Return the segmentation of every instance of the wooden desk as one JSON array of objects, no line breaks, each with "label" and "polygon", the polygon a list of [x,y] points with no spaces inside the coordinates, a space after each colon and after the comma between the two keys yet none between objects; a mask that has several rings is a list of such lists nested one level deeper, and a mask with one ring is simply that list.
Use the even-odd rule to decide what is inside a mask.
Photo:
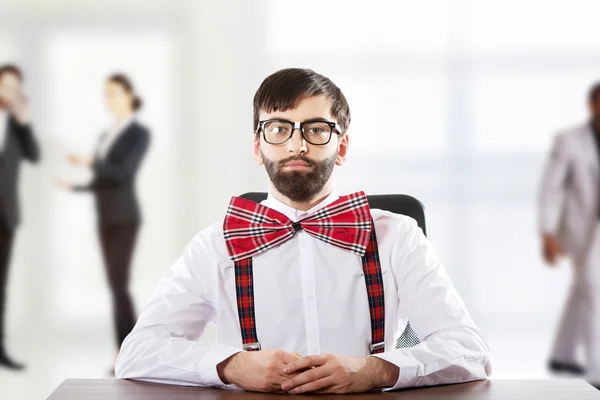
[{"label": "wooden desk", "polygon": [[491,400],[516,399],[567,400],[600,399],[600,392],[582,380],[496,380],[473,382],[463,384],[404,390],[386,393],[381,392],[356,395],[309,395],[295,396],[284,394],[270,394],[239,392],[216,389],[185,387],[109,379],[89,380],[81,380],[67,379],[50,396],[47,400],[103,400],[107,399],[130,400],[180,400],[195,399],[225,400],[292,399],[341,399],[418,400],[448,400],[461,399],[472,400],[487,399]]}]

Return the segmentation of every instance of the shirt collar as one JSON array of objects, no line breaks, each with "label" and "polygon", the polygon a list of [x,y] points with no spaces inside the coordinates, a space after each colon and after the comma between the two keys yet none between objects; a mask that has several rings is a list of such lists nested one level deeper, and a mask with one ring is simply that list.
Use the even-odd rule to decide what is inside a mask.
[{"label": "shirt collar", "polygon": [[287,205],[277,199],[269,192],[267,199],[260,203],[285,215],[294,222],[301,220],[313,214],[320,209],[325,207],[337,200],[340,197],[335,187],[330,194],[318,204],[306,211],[298,210]]}]

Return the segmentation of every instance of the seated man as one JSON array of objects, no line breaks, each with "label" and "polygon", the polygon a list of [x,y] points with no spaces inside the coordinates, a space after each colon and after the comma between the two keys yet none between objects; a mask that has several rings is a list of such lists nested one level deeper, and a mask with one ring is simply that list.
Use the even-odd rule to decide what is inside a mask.
[{"label": "seated man", "polygon": [[[329,79],[308,69],[285,69],[266,78],[254,96],[254,156],[257,163],[265,167],[271,182],[269,198],[260,204],[234,197],[224,220],[199,232],[159,283],[156,292],[122,346],[115,368],[117,377],[171,384],[244,389],[250,391],[301,393],[351,393],[473,381],[487,378],[491,372],[488,348],[426,237],[413,219],[381,210],[370,210],[363,192],[340,197],[334,188],[333,167],[344,164],[349,146],[350,110],[343,93]],[[393,349],[400,320],[408,319],[421,342],[412,348]],[[198,342],[209,322],[217,324],[217,344]]]}]

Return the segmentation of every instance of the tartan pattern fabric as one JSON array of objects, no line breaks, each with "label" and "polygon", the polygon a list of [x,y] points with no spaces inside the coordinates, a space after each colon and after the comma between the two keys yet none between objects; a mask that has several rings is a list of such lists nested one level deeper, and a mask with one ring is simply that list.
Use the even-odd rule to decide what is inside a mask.
[{"label": "tartan pattern fabric", "polygon": [[253,257],[281,244],[292,238],[298,230],[303,229],[310,235],[318,239],[361,256],[365,253],[370,234],[372,228],[370,210],[366,196],[363,191],[341,197],[302,221],[294,223],[282,213],[252,201],[238,197],[232,197],[223,226],[224,236],[230,258],[234,262]]},{"label": "tartan pattern fabric", "polygon": [[258,343],[256,328],[254,302],[253,267],[252,258],[249,258],[235,262],[235,270],[236,288],[237,306],[243,344]]},{"label": "tartan pattern fabric", "polygon": [[[362,262],[368,298],[371,323],[372,347],[371,353],[376,354],[385,352],[384,345],[374,346],[385,342],[385,323],[384,290],[376,235],[373,221],[370,217],[367,203],[367,210],[369,214],[369,240],[365,247],[365,252],[362,258]],[[238,313],[243,345],[246,351],[254,351],[261,350],[257,335],[254,304],[253,271],[253,265],[252,256],[239,260],[235,260],[236,290]],[[245,346],[257,344],[259,346],[247,347]]]},{"label": "tartan pattern fabric", "polygon": [[[379,255],[376,235],[373,221],[371,219],[371,228],[370,239],[365,253],[362,258],[363,269],[366,285],[368,297],[371,322],[372,345],[385,342],[385,319],[384,296],[384,289]],[[382,347],[378,349],[372,350],[372,354],[383,353],[385,349]]]},{"label": "tartan pattern fabric", "polygon": [[408,322],[402,334],[398,338],[396,344],[396,349],[413,347],[420,343],[418,336],[415,331],[411,328],[410,322]]}]

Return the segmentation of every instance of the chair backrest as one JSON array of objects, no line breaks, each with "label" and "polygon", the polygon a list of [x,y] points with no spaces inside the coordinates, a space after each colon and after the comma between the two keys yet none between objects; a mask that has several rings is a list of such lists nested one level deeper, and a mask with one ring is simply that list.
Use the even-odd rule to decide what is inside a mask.
[{"label": "chair backrest", "polygon": [[[398,214],[405,215],[414,219],[425,235],[427,234],[426,229],[424,206],[419,200],[411,196],[402,194],[385,194],[383,195],[368,195],[367,197],[370,207],[374,209],[380,209],[392,212]],[[249,192],[240,196],[244,198],[259,203],[267,198],[267,193],[263,192]]]}]

